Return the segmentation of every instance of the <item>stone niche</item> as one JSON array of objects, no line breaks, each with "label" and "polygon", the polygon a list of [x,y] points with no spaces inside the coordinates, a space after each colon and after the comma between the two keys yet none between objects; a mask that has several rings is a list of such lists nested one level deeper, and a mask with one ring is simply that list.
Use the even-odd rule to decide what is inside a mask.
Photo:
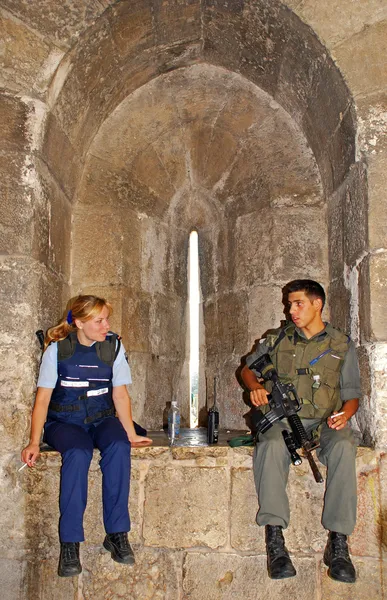
[{"label": "stone niche", "polygon": [[[305,273],[323,282],[328,281],[328,260],[326,210],[319,173],[314,157],[299,128],[273,99],[240,76],[223,68],[200,64],[161,76],[138,89],[119,105],[101,127],[88,151],[73,216],[73,291],[95,292],[110,297],[118,311],[115,320],[123,336],[134,372],[133,396],[136,412],[149,428],[161,427],[163,408],[173,395],[178,397],[184,421],[188,423],[187,288],[187,253],[189,232],[194,229],[198,231],[203,315],[202,347],[204,371],[209,381],[218,375],[222,427],[244,427],[243,406],[234,372],[256,337],[280,321],[282,309],[280,287],[289,279]],[[99,244],[89,244],[94,235]]]}]

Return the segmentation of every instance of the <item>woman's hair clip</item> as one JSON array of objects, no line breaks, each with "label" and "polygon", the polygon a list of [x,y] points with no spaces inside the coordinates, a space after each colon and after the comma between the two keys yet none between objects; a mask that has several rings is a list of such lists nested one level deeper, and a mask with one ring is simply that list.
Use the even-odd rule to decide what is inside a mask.
[{"label": "woman's hair clip", "polygon": [[73,320],[72,314],[72,310],[69,310],[67,314],[67,322],[70,326],[72,324]]}]

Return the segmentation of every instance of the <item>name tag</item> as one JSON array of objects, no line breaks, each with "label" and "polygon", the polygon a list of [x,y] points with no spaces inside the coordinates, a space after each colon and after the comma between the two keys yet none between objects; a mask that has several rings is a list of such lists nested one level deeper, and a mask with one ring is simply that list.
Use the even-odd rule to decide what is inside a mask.
[{"label": "name tag", "polygon": [[83,387],[89,387],[89,382],[87,381],[74,381],[62,380],[61,382],[61,386],[64,387],[72,387],[76,388]]},{"label": "name tag", "polygon": [[102,395],[108,393],[108,388],[100,388],[102,389],[94,390],[89,390],[87,393],[87,397],[96,396]]}]

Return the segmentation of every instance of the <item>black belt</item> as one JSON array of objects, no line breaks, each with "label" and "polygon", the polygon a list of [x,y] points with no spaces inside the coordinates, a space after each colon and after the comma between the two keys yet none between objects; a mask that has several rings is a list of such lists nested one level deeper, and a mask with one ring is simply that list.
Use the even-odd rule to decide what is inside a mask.
[{"label": "black belt", "polygon": [[[63,405],[52,403],[51,402],[48,409],[54,412],[75,412],[81,409],[80,405]],[[111,416],[115,414],[115,408],[106,409],[98,412],[84,419],[84,423],[87,424],[91,423],[96,420],[104,417]]]},{"label": "black belt", "polygon": [[112,408],[111,409],[107,409],[94,414],[94,415],[88,417],[84,419],[84,424],[88,424],[98,419],[113,415],[115,414],[115,410],[116,409]]},{"label": "black belt", "polygon": [[55,412],[73,412],[78,411],[81,409],[80,405],[72,404],[74,405],[64,405],[52,403],[50,403],[49,406],[49,410],[51,410]]}]

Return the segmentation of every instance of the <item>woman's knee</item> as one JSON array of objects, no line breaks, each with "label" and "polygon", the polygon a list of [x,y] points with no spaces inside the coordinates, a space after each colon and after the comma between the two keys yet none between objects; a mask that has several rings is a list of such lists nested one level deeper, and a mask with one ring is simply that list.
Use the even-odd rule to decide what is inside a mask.
[{"label": "woman's knee", "polygon": [[69,449],[68,449],[62,454],[63,464],[70,462],[76,465],[89,465],[92,459],[93,455],[93,448],[84,448],[74,447]]}]

